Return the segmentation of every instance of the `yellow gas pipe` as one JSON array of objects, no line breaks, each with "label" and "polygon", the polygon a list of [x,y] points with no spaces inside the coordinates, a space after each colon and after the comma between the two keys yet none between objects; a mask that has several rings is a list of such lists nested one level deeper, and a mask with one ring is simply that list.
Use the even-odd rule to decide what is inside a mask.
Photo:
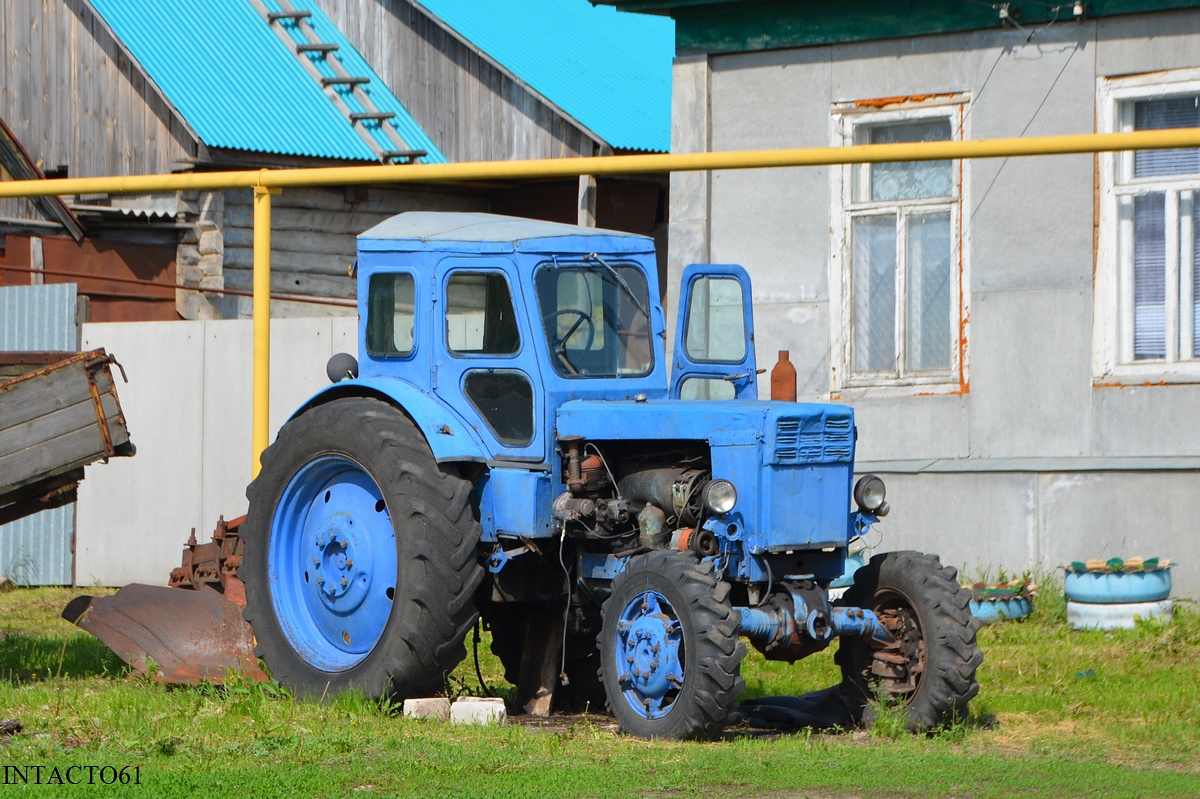
[{"label": "yellow gas pipe", "polygon": [[254,281],[253,475],[259,473],[259,457],[268,444],[269,380],[270,195],[284,188],[305,186],[441,182],[645,174],[685,171],[770,168],[864,163],[967,159],[1091,153],[1128,150],[1200,147],[1200,127],[1165,130],[996,139],[972,141],[953,141],[655,155],[635,155],[564,159],[243,171],[0,182],[0,198],[88,194],[252,188],[254,192]]}]

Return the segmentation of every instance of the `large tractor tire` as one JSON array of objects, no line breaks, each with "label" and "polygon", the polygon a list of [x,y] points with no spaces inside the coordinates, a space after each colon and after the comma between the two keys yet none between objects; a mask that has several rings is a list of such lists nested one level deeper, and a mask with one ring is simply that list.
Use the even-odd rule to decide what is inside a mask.
[{"label": "large tractor tire", "polygon": [[481,531],[470,504],[470,483],[439,468],[419,430],[403,413],[386,403],[370,398],[343,398],[312,408],[286,424],[262,457],[262,471],[247,490],[249,513],[241,528],[246,558],[238,574],[246,583],[247,606],[244,615],[254,630],[256,650],[277,680],[303,695],[320,696],[357,688],[372,698],[414,696],[444,687],[445,675],[465,657],[464,638],[476,618],[474,593],[483,575],[475,554]]},{"label": "large tractor tire", "polygon": [[835,657],[843,672],[843,693],[863,724],[871,725],[880,701],[901,709],[912,732],[929,730],[965,717],[967,704],[979,691],[975,674],[984,657],[976,642],[977,623],[969,612],[969,593],[958,584],[955,568],[942,566],[937,557],[906,550],[878,555],[854,574],[854,582],[839,604],[873,610],[901,644],[898,649],[878,648],[862,638],[843,638]]},{"label": "large tractor tire", "polygon": [[729,603],[729,585],[717,579],[711,562],[703,562],[686,553],[655,552],[631,558],[626,569],[613,580],[612,593],[602,607],[603,623],[599,638],[602,680],[610,709],[624,732],[645,738],[710,739],[720,734],[731,706],[745,687],[739,666],[747,651],[739,639],[739,622]]}]

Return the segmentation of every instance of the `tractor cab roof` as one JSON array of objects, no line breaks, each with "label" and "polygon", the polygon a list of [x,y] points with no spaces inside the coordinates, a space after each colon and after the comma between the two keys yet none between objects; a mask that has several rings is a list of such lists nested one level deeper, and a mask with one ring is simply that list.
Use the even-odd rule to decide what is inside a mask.
[{"label": "tractor cab roof", "polygon": [[359,235],[358,251],[434,251],[480,253],[585,254],[592,252],[609,253],[653,253],[653,240],[643,235],[515,217],[480,213],[407,212],[390,218]]}]

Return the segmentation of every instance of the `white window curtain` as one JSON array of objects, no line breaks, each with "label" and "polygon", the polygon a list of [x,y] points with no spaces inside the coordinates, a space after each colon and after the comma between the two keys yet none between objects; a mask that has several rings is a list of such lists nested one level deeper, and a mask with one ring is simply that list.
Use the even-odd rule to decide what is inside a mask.
[{"label": "white window curtain", "polygon": [[[1196,301],[1196,289],[1200,281],[1200,254],[1196,246],[1200,223],[1194,198],[1200,186],[1200,148],[1137,151],[1120,163],[1116,187],[1120,229],[1119,266],[1123,278],[1120,296],[1123,341],[1122,358],[1125,362],[1162,361],[1167,363],[1200,359],[1200,305]],[[1147,130],[1200,126],[1200,94],[1122,101],[1119,109],[1124,129]]]}]

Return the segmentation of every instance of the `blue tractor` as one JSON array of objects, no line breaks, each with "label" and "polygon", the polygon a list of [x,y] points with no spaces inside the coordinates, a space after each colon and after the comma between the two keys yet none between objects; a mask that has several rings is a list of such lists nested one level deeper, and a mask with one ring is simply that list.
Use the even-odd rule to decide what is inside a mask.
[{"label": "blue tractor", "polygon": [[843,696],[862,721],[881,700],[902,706],[912,729],[928,729],[960,715],[978,690],[976,629],[954,569],[913,551],[873,557],[841,599],[831,603],[827,588],[845,569],[848,545],[888,511],[883,482],[871,474],[853,481],[856,427],[849,407],[757,400],[749,279],[738,265],[691,265],[683,275],[670,376],[653,243],[644,236],[484,214],[403,213],[358,237],[359,354],[330,360],[331,385],[297,410],[264,454],[243,526],[247,610],[261,657],[280,681],[313,696],[355,688],[374,696],[412,697],[443,688],[447,674],[465,655],[464,638],[481,617],[521,702],[605,703],[624,731],[637,736],[685,739],[717,736],[743,687],[744,637],[768,658],[793,661],[824,649],[838,636]]}]

